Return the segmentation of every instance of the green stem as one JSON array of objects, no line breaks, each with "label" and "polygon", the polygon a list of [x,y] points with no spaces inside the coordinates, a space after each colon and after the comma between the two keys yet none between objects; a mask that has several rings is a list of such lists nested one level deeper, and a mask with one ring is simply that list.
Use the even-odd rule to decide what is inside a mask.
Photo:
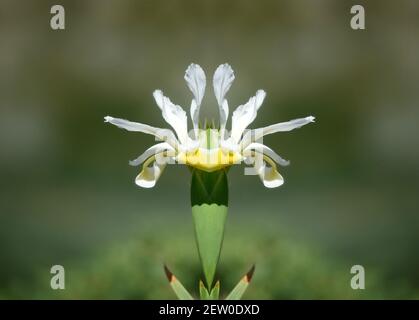
[{"label": "green stem", "polygon": [[213,172],[205,172],[194,168],[192,172],[191,195],[191,200],[192,212],[194,223],[196,240],[201,263],[207,286],[209,292],[211,292],[213,282],[221,250],[223,240],[225,224],[228,210],[228,184],[226,170],[221,170]]}]

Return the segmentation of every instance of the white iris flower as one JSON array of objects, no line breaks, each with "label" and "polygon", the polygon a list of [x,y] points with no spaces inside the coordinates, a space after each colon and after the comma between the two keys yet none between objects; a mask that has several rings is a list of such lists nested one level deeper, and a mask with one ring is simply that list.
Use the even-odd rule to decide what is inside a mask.
[{"label": "white iris flower", "polygon": [[242,162],[253,165],[254,172],[259,175],[264,185],[269,188],[277,187],[283,184],[284,180],[277,170],[276,164],[286,167],[289,163],[264,144],[257,142],[264,136],[278,132],[290,131],[314,121],[314,117],[310,116],[276,124],[254,130],[245,130],[254,121],[266,95],[265,91],[260,90],[244,104],[237,107],[232,115],[231,132],[226,131],[226,125],[229,113],[229,106],[225,97],[235,78],[232,68],[227,64],[220,65],[216,70],[213,77],[213,86],[219,109],[220,119],[219,128],[199,128],[199,113],[206,86],[206,75],[200,66],[192,63],[187,69],[184,78],[193,95],[190,111],[193,126],[193,130],[188,133],[187,115],[183,108],[175,104],[159,90],[154,91],[153,96],[165,120],[174,130],[154,127],[144,124],[106,116],[105,121],[124,129],[153,135],[159,140],[163,141],[152,146],[136,159],[130,162],[130,165],[137,166],[143,164],[143,169],[135,179],[135,183],[140,187],[149,188],[153,187],[168,163],[178,163],[185,164],[191,167],[210,172],[218,170]]}]

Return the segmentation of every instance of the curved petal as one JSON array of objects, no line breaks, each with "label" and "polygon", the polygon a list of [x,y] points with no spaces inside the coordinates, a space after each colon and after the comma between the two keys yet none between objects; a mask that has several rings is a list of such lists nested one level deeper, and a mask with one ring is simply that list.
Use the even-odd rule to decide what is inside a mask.
[{"label": "curved petal", "polygon": [[213,86],[215,95],[219,106],[220,116],[220,125],[223,130],[227,121],[229,110],[227,101],[225,100],[225,96],[232,84],[235,78],[234,73],[230,65],[226,64],[221,64],[216,70],[213,77]]},{"label": "curved petal", "polygon": [[137,166],[144,162],[145,160],[149,158],[165,151],[170,151],[174,152],[175,150],[169,143],[163,142],[164,143],[159,143],[149,148],[142,154],[137,158],[134,160],[128,162],[132,166]]},{"label": "curved petal", "polygon": [[[265,156],[264,157],[265,161],[261,162],[261,164],[255,168],[257,172],[265,187],[270,188],[275,188],[281,186],[284,182],[284,180],[280,173],[277,171],[275,163],[269,158]],[[267,162],[269,165],[268,167],[266,164]]]},{"label": "curved petal", "polygon": [[154,127],[144,124],[136,122],[133,122],[126,120],[109,116],[105,116],[107,117],[104,117],[104,121],[112,124],[120,128],[124,129],[128,131],[138,132],[142,132],[148,134],[155,135],[158,130],[162,130],[162,129]]},{"label": "curved petal", "polygon": [[262,104],[266,95],[265,91],[261,90],[258,90],[255,96],[251,97],[247,103],[236,108],[237,109],[233,112],[232,119],[232,125],[231,136],[234,141],[238,143],[244,131],[250,123],[254,121],[257,115],[258,110]]},{"label": "curved petal", "polygon": [[191,104],[190,113],[194,128],[194,129],[198,129],[199,115],[200,108],[203,96],[204,96],[206,84],[206,80],[205,73],[199,65],[191,63],[187,69],[184,77],[190,90],[193,93],[194,97]]},{"label": "curved petal", "polygon": [[308,117],[296,119],[271,125],[263,128],[263,135],[274,134],[272,133],[290,131],[294,129],[299,128],[309,123],[314,122],[315,118],[316,117],[310,116],[308,116]]},{"label": "curved petal", "polygon": [[254,150],[254,151],[262,154],[267,156],[273,160],[277,163],[282,166],[288,166],[290,163],[290,161],[284,159],[280,156],[277,153],[267,146],[260,143],[250,143],[243,151],[244,155],[247,152]]},{"label": "curved petal", "polygon": [[183,108],[178,105],[173,104],[169,98],[163,95],[163,92],[160,90],[154,90],[153,95],[157,104],[162,111],[162,114],[165,121],[171,125],[175,131],[179,140],[182,144],[187,142],[188,138],[187,125],[187,118],[186,113]]},{"label": "curved petal", "polygon": [[[255,129],[249,130],[243,137],[241,141],[243,148],[246,148],[252,141],[256,141],[264,136],[278,132],[284,132],[299,128],[309,123],[314,122],[315,117],[309,115],[308,117],[296,119],[271,125],[266,127]],[[253,133],[254,137],[251,137]]]},{"label": "curved petal", "polygon": [[132,122],[124,119],[116,118],[109,116],[104,117],[105,121],[125,130],[133,132],[141,132],[147,134],[153,135],[157,138],[161,140],[167,141],[173,148],[177,148],[178,142],[173,132],[169,129],[165,129],[154,127],[144,124],[136,122]]},{"label": "curved petal", "polygon": [[167,164],[167,161],[156,161],[156,156],[153,156],[144,163],[142,171],[139,173],[135,179],[135,183],[139,186],[145,188],[150,188],[154,187],[157,181],[158,180]]},{"label": "curved petal", "polygon": [[284,183],[284,179],[283,178],[276,169],[276,167],[269,167],[264,164],[259,170],[259,175],[265,187],[270,188],[275,188],[280,186]]}]

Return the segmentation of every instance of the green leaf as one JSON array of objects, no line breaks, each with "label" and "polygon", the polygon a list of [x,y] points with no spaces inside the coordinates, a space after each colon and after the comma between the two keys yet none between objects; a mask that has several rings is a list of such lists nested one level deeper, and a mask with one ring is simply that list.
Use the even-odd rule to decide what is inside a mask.
[{"label": "green leaf", "polygon": [[200,299],[203,300],[210,300],[210,295],[207,289],[202,281],[200,279],[199,284]]},{"label": "green leaf", "polygon": [[219,298],[220,287],[220,283],[218,280],[215,285],[212,289],[210,293],[209,294],[209,290],[205,287],[205,285],[201,280],[199,283],[200,299],[203,300],[218,300]]},{"label": "green leaf", "polygon": [[191,295],[185,288],[182,284],[173,274],[167,267],[168,266],[164,266],[165,272],[170,284],[176,295],[180,300],[193,300],[193,298]]},{"label": "green leaf", "polygon": [[220,283],[218,280],[215,285],[211,291],[210,296],[210,300],[218,300],[219,298],[220,287]]},{"label": "green leaf", "polygon": [[226,298],[226,300],[240,300],[247,288],[250,282],[254,272],[255,267],[253,265],[252,267],[249,271],[239,282]]}]

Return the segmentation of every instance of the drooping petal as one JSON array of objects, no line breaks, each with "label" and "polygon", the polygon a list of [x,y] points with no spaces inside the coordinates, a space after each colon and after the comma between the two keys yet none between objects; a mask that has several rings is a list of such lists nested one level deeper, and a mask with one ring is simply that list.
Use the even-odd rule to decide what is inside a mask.
[{"label": "drooping petal", "polygon": [[276,167],[269,167],[265,164],[260,168],[259,173],[259,175],[265,187],[270,188],[275,188],[281,186],[284,182],[284,180],[277,170]]},{"label": "drooping petal", "polygon": [[133,122],[126,120],[109,116],[104,117],[105,121],[125,130],[133,132],[140,132],[152,135],[161,140],[167,141],[172,147],[177,148],[178,142],[173,132],[169,129],[165,129],[154,127],[144,124],[136,122]]},{"label": "drooping petal", "polygon": [[194,128],[194,129],[198,129],[199,115],[200,108],[203,96],[204,96],[206,84],[206,80],[205,73],[199,65],[191,63],[187,69],[184,77],[190,90],[193,93],[194,97],[191,104],[190,113]]},{"label": "drooping petal", "polygon": [[169,143],[163,142],[164,143],[159,143],[149,148],[142,154],[137,158],[136,159],[129,162],[130,166],[137,166],[144,162],[145,160],[149,158],[165,151],[174,152],[175,150]]},{"label": "drooping petal", "polygon": [[157,162],[156,156],[152,156],[144,163],[142,171],[139,173],[135,179],[135,183],[139,186],[145,188],[150,188],[154,187],[157,181],[158,180],[167,164],[167,162],[161,159]]},{"label": "drooping petal", "polygon": [[[267,156],[263,156],[265,161],[263,161],[258,165],[256,161],[256,166],[255,168],[257,172],[265,187],[270,188],[275,188],[281,186],[284,182],[284,180],[277,170],[275,163],[269,158]],[[266,165],[268,162],[269,166]]]},{"label": "drooping petal", "polygon": [[225,100],[225,96],[232,84],[235,78],[234,73],[230,65],[226,64],[221,64],[216,70],[213,77],[213,82],[214,92],[219,106],[220,116],[220,124],[221,128],[225,128],[225,126],[228,116],[229,110],[227,101]]},{"label": "drooping petal", "polygon": [[187,118],[186,113],[183,108],[178,105],[173,104],[169,98],[163,95],[163,92],[160,90],[154,90],[153,95],[157,104],[162,111],[162,115],[166,122],[170,124],[175,131],[180,142],[183,144],[188,142],[187,122]]},{"label": "drooping petal", "polygon": [[267,156],[273,160],[277,163],[282,166],[288,166],[290,163],[290,161],[284,159],[280,156],[273,150],[267,146],[263,144],[259,143],[250,143],[243,151],[244,155],[245,154],[250,151],[258,152],[259,153]]},{"label": "drooping petal", "polygon": [[256,119],[258,109],[260,108],[266,95],[265,91],[261,90],[258,90],[255,96],[251,97],[247,103],[236,108],[237,109],[233,112],[232,119],[232,125],[231,136],[234,141],[238,143],[244,131],[250,123],[252,123]]}]

